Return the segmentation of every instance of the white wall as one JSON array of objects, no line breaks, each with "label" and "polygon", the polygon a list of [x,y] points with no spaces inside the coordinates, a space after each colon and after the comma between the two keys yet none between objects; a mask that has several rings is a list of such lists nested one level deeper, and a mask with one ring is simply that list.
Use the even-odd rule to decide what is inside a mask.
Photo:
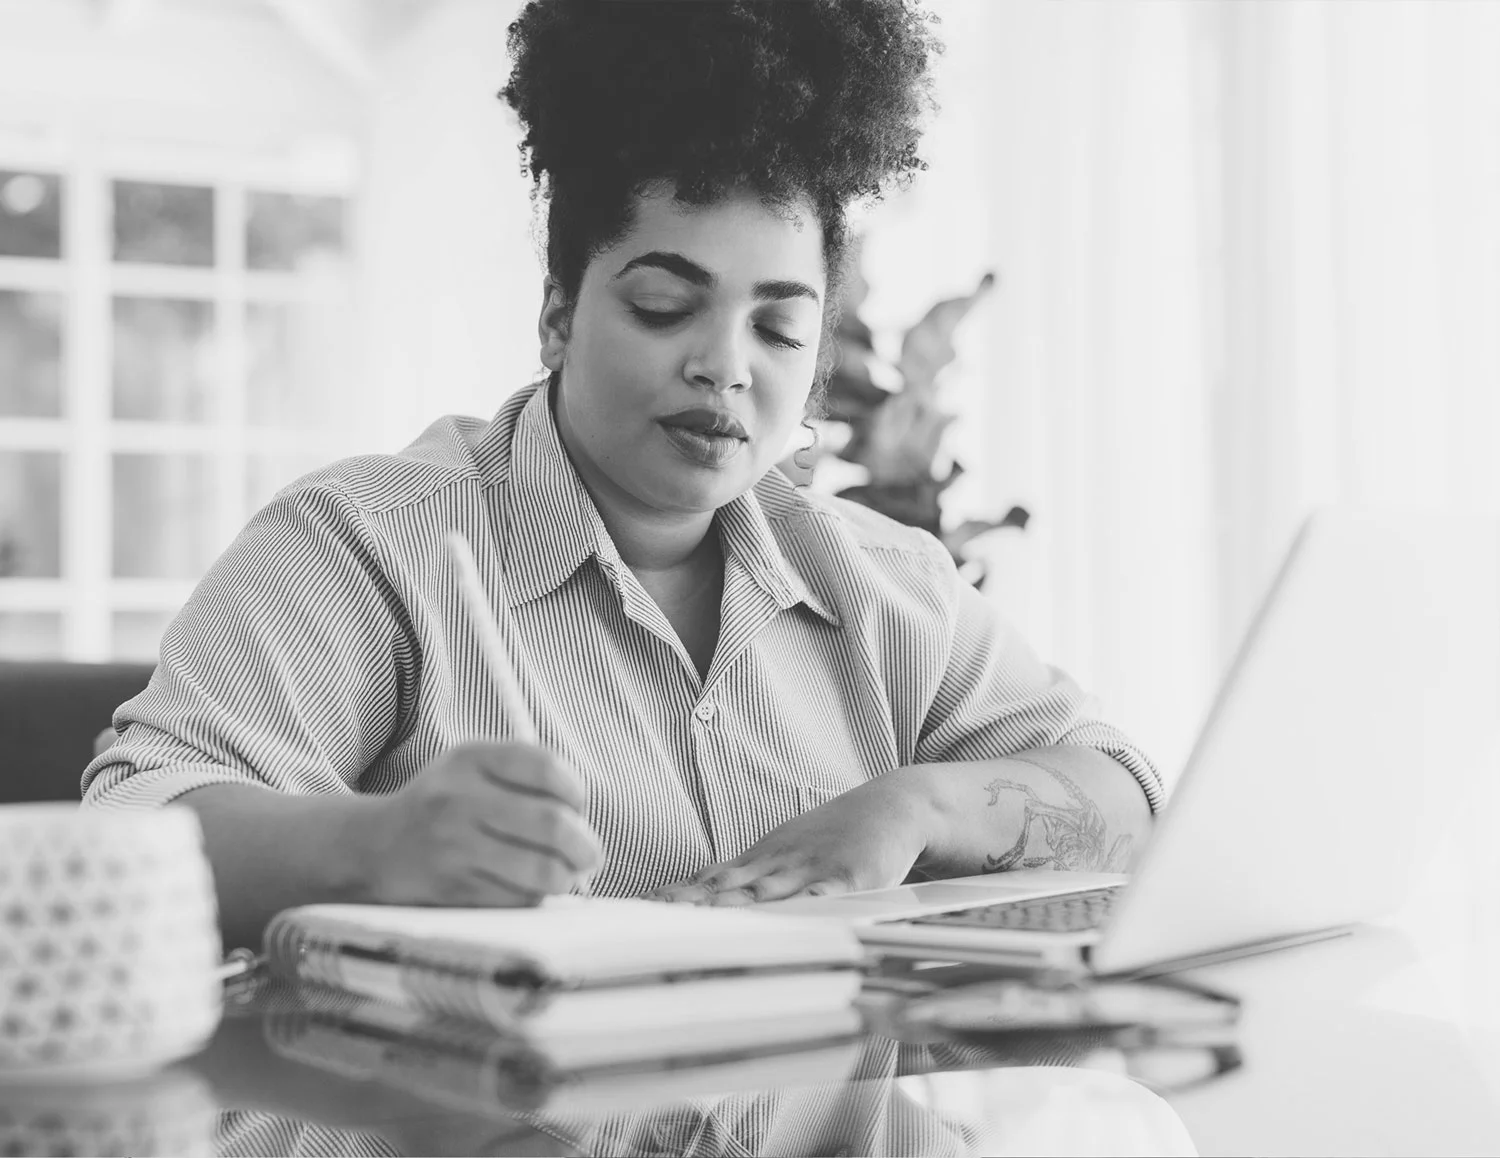
[{"label": "white wall", "polygon": [[14,139],[43,143],[83,132],[99,140],[118,140],[170,150],[186,148],[206,157],[258,155],[282,160],[362,135],[366,116],[363,100],[261,5],[245,0],[158,0],[153,4],[111,6],[84,0],[0,0],[0,131]]},{"label": "white wall", "polygon": [[452,411],[490,416],[505,396],[539,375],[537,327],[543,271],[533,239],[530,182],[519,173],[519,128],[508,106],[495,96],[509,75],[504,33],[519,6],[516,0],[449,0],[431,5],[420,22],[375,58],[364,246],[369,261],[367,362],[384,445],[390,450],[410,440],[433,418]]}]

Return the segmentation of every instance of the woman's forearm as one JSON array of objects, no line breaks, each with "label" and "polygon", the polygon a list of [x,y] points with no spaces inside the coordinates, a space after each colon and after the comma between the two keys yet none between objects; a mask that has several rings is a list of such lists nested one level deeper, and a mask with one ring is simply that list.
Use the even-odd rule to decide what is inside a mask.
[{"label": "woman's forearm", "polygon": [[924,810],[931,831],[927,846],[916,867],[920,875],[948,877],[1025,868],[1047,868],[1113,872],[1128,871],[1143,847],[1151,825],[1151,810],[1144,792],[1128,770],[1096,749],[1063,745],[1025,751],[997,760],[909,766],[887,774],[902,793],[910,793]]},{"label": "woman's forearm", "polygon": [[211,784],[184,793],[178,801],[196,810],[203,829],[205,850],[213,871],[225,948],[244,946],[259,950],[266,922],[280,910],[302,904],[366,900],[368,841],[361,838],[369,829],[373,799],[356,796],[295,796],[249,785]]}]

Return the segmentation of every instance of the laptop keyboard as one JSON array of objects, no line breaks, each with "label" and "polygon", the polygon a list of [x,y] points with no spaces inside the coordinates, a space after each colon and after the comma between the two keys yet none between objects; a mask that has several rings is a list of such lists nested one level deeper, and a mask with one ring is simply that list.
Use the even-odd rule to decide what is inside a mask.
[{"label": "laptop keyboard", "polygon": [[908,919],[907,924],[950,926],[1067,933],[1093,930],[1105,921],[1120,890],[1117,886],[1059,896],[1020,902],[1004,902]]}]

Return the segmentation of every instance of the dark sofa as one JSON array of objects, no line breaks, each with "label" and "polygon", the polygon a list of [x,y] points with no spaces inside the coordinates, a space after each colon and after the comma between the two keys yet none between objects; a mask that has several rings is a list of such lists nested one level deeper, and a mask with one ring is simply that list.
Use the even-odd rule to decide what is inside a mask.
[{"label": "dark sofa", "polygon": [[134,663],[0,662],[0,804],[40,801],[80,800],[80,775],[92,756],[94,738],[110,723],[115,708],[141,691],[148,682],[154,666]]}]

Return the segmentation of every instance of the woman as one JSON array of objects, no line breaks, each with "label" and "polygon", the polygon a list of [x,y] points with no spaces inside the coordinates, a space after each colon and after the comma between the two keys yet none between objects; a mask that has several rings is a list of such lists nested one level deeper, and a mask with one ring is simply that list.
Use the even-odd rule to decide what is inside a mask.
[{"label": "woman", "polygon": [[[599,893],[734,903],[1019,866],[1122,868],[1162,796],[1154,770],[1129,740],[1089,715],[1088,701],[1066,676],[1044,665],[958,576],[936,540],[855,506],[796,489],[772,465],[817,399],[846,239],[845,206],[922,167],[915,150],[932,43],[925,18],[905,0],[626,4],[533,0],[509,31],[514,73],[503,93],[528,130],[523,149],[547,210],[547,274],[539,330],[547,381],[511,397],[493,420],[443,419],[400,454],[341,461],[284,489],[216,563],[167,633],[151,686],[115,716],[121,738],[83,774],[89,804],[188,803],[200,813],[230,942],[255,943],[268,916],[288,905],[326,900],[479,905],[527,905],[589,876]],[[539,745],[524,744],[491,685],[442,548],[450,528],[471,541],[491,597],[504,605]]]}]

